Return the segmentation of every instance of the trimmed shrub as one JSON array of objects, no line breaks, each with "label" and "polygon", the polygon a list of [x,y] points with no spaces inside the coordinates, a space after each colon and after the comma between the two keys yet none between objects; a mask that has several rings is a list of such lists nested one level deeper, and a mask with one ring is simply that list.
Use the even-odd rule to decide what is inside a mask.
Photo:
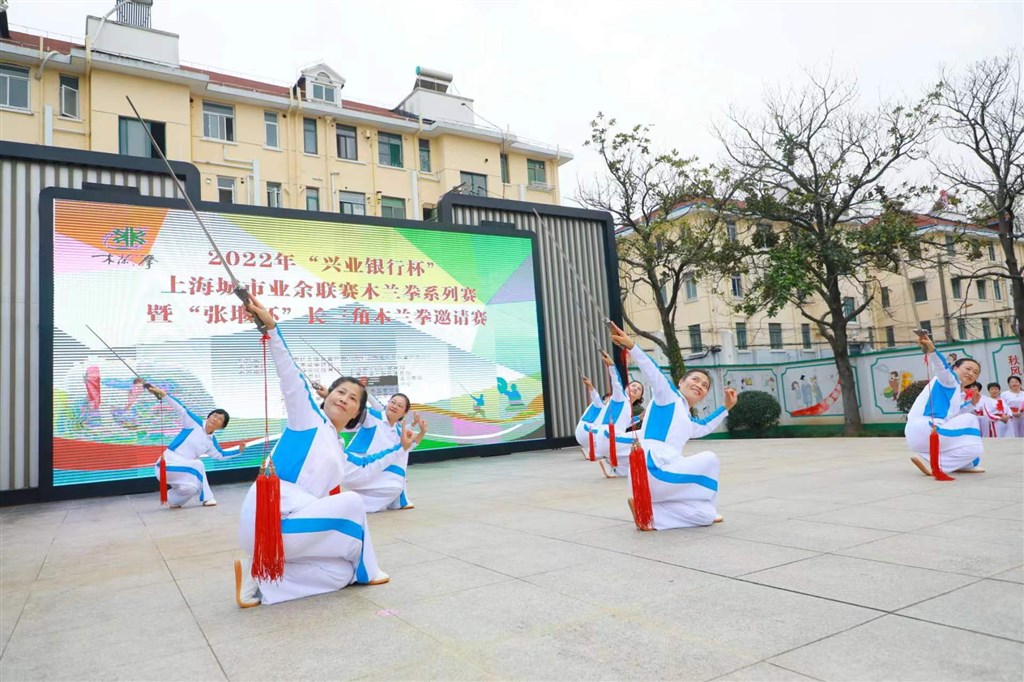
[{"label": "trimmed shrub", "polygon": [[727,428],[730,432],[737,431],[750,431],[756,433],[762,433],[778,425],[781,414],[781,406],[774,396],[766,392],[760,391],[745,391],[738,394],[737,403],[729,412],[726,423]]},{"label": "trimmed shrub", "polygon": [[897,398],[896,405],[898,410],[906,415],[909,412],[917,398],[928,384],[930,380],[920,380],[912,383],[900,392]]}]

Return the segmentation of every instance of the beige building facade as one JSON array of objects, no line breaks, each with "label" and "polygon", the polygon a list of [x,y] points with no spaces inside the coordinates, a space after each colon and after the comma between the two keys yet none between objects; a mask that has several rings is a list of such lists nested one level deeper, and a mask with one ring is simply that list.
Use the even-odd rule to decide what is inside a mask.
[{"label": "beige building facade", "polygon": [[[910,267],[905,274],[869,273],[867,289],[850,282],[846,286],[845,304],[852,311],[873,293],[872,302],[847,327],[852,354],[914,343],[913,330],[920,326],[931,329],[934,337],[939,342],[986,339],[1012,335],[1012,307],[1009,280],[995,275],[1004,259],[995,231],[972,227],[941,217],[919,216],[916,223],[920,234],[941,245],[948,237],[950,246],[933,249],[928,267]],[[686,276],[677,300],[676,331],[684,355],[696,359],[713,353],[711,360],[720,364],[788,362],[831,356],[831,349],[814,324],[789,304],[773,315],[763,313],[747,316],[733,310],[746,293],[747,278],[740,274],[716,282],[693,274]],[[625,276],[621,278],[625,314],[639,327],[661,335],[661,323],[651,290],[643,284],[630,292]],[[748,240],[759,226],[733,219],[724,226],[729,238]],[[683,221],[697,219],[696,209],[680,209],[674,217]],[[816,316],[824,312],[824,304],[812,302],[809,311]],[[1016,244],[1018,262],[1024,262],[1024,244]],[[640,340],[642,345],[664,360],[650,342]]]},{"label": "beige building facade", "polygon": [[178,36],[151,28],[147,2],[120,2],[115,17],[87,17],[85,39],[54,39],[40,32],[13,30],[0,41],[0,140],[149,157],[158,155],[126,99],[129,95],[169,159],[191,162],[201,170],[203,200],[413,219],[430,219],[441,195],[450,191],[551,204],[560,204],[559,168],[573,158],[567,149],[527,139],[477,120],[472,99],[451,93],[452,75],[417,67],[410,94],[393,109],[348,100],[344,95],[345,78],[326,63],[303,68],[292,85],[269,83],[184,64],[178,58]]}]

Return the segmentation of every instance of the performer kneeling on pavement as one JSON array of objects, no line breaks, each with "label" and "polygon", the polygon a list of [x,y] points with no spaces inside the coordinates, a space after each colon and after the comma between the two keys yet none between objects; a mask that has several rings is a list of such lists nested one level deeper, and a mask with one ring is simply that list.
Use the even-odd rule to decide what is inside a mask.
[{"label": "performer kneeling on pavement", "polygon": [[[354,583],[381,584],[390,580],[378,565],[367,522],[363,501],[355,491],[332,494],[342,484],[342,467],[347,457],[338,432],[356,426],[366,405],[367,393],[356,378],[340,377],[332,383],[321,408],[317,406],[311,386],[296,364],[272,315],[253,297],[246,308],[266,326],[269,336],[269,346],[278,375],[287,415],[287,425],[272,453],[273,463],[280,481],[281,532],[284,546],[283,578],[276,582],[252,581],[240,562],[235,562],[236,600],[241,608],[276,603],[337,590]],[[254,546],[256,487],[254,483],[243,502],[238,536],[243,550],[251,556]],[[411,430],[403,439],[403,447],[408,448],[412,438]]]},{"label": "performer kneeling on pavement", "polygon": [[[638,382],[630,382],[628,389],[624,388],[618,371],[611,356],[601,350],[602,361],[606,366],[612,388],[611,397],[598,417],[594,426],[595,432],[596,458],[606,478],[625,477],[629,468],[629,454],[633,439],[627,432],[633,421],[632,405],[642,398],[643,386]],[[610,462],[606,465],[605,461],[610,459],[612,433],[614,433],[617,465],[612,466]],[[627,399],[627,389],[630,406],[626,407]]]},{"label": "performer kneeling on pavement", "polygon": [[[628,351],[644,376],[652,394],[639,436],[646,461],[645,471],[649,482],[653,511],[653,526],[655,530],[709,525],[722,520],[716,510],[719,481],[719,459],[712,451],[703,451],[687,457],[681,452],[689,439],[702,437],[713,431],[725,418],[736,402],[736,391],[725,388],[723,405],[703,419],[694,418],[690,411],[705,399],[711,387],[711,376],[702,369],[689,370],[680,380],[678,387],[674,386],[653,361],[622,329],[611,322],[611,340]],[[635,518],[634,501],[631,497],[629,502]]]},{"label": "performer kneeling on pavement", "polygon": [[[246,449],[243,442],[236,448],[226,450],[222,449],[213,433],[227,427],[230,417],[226,411],[219,408],[212,410],[204,420],[192,412],[177,398],[150,383],[144,387],[160,400],[168,398],[168,403],[180,420],[182,429],[166,449],[162,456],[166,464],[168,503],[171,508],[179,508],[198,494],[202,506],[217,506],[201,458],[206,454],[215,459],[223,459],[241,454]],[[155,465],[155,476],[160,479],[160,464],[159,459]]]},{"label": "performer kneeling on pavement", "polygon": [[934,345],[926,333],[920,333],[919,343],[927,358],[929,373],[935,375],[917,398],[908,414],[905,435],[909,447],[915,454],[910,460],[926,475],[931,476],[930,455],[930,439],[933,426],[937,430],[939,441],[939,468],[947,473],[957,471],[979,473],[985,471],[979,464],[983,449],[982,438],[972,402],[965,394],[965,389],[975,382],[981,371],[980,363],[971,358],[961,358],[950,367],[942,353],[936,353]]}]

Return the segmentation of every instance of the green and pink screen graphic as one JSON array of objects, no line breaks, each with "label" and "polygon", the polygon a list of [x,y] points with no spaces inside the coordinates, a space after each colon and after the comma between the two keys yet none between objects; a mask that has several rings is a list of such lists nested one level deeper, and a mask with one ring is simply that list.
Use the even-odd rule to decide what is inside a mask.
[{"label": "green and pink screen graphic", "polygon": [[[365,379],[370,392],[384,403],[396,390],[406,393],[430,426],[421,449],[484,445],[544,439],[545,416],[532,239],[526,234],[489,234],[451,230],[396,227],[210,212],[201,214],[235,276],[272,309],[295,360],[310,379],[328,385],[340,372]],[[284,429],[285,415],[273,365],[268,358],[266,389],[263,351],[258,333],[245,316],[222,264],[189,211],[147,206],[55,199],[53,226],[53,483],[58,486],[153,476],[153,464],[181,428],[169,408],[151,396],[86,327],[92,327],[138,374],[177,397],[201,418],[216,406],[231,413],[230,425],[216,435],[224,449],[245,441],[248,450],[239,458],[207,461],[207,470],[256,466]]]}]

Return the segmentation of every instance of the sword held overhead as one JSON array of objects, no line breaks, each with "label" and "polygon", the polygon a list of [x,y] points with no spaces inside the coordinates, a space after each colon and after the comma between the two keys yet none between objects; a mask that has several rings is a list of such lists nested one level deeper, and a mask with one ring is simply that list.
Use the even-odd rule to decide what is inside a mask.
[{"label": "sword held overhead", "polygon": [[[242,302],[244,307],[248,305],[250,298],[247,288],[239,282],[235,276],[187,193],[180,180],[174,172],[167,158],[155,139],[149,127],[130,98],[126,95],[127,100],[136,117],[146,132],[152,146],[157,152],[164,163],[178,191],[181,195],[213,248],[228,275],[233,287],[233,292]],[[258,330],[265,335],[267,331],[266,327],[255,315],[253,319]]]}]

